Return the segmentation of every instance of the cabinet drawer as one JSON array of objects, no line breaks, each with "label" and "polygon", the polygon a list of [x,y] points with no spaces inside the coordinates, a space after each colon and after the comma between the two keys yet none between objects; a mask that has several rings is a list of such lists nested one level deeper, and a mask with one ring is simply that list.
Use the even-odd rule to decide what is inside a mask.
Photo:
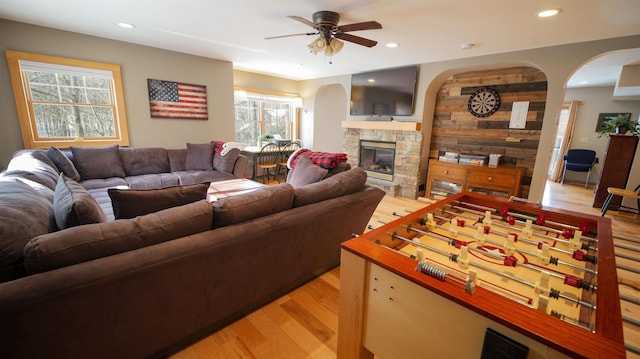
[{"label": "cabinet drawer", "polygon": [[490,171],[470,171],[467,180],[469,185],[478,183],[483,184],[491,185],[497,187],[513,187],[516,183],[516,178],[515,174],[511,173],[496,172]]},{"label": "cabinet drawer", "polygon": [[465,168],[460,168],[439,164],[432,164],[430,167],[430,171],[429,175],[433,177],[443,178],[450,179],[460,179],[464,180],[466,176],[467,172]]}]

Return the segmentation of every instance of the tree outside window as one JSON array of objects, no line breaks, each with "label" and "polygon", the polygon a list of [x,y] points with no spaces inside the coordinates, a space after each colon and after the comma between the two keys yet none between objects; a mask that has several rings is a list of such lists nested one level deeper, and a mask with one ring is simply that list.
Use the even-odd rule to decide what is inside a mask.
[{"label": "tree outside window", "polygon": [[128,145],[126,122],[119,66],[78,60],[59,58],[41,55],[7,51],[7,56],[25,148],[44,148],[54,146],[113,144]]},{"label": "tree outside window", "polygon": [[297,117],[297,109],[293,103],[293,97],[265,95],[252,93],[247,93],[246,99],[236,101],[234,106],[235,118],[235,137],[236,141],[252,146],[256,145],[261,135],[266,135],[279,136],[284,139],[292,139],[296,137]]}]

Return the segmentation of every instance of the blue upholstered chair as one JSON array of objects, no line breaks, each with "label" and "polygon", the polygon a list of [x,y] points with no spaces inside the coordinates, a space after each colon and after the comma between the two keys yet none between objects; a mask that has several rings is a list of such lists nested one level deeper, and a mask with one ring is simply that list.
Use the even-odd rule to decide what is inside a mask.
[{"label": "blue upholstered chair", "polygon": [[596,152],[592,150],[582,149],[569,149],[567,154],[563,156],[564,164],[564,168],[562,178],[562,185],[564,182],[565,175],[567,170],[579,172],[587,172],[587,177],[585,183],[585,188],[587,188],[590,174],[593,167],[598,162],[598,158],[596,156]]}]

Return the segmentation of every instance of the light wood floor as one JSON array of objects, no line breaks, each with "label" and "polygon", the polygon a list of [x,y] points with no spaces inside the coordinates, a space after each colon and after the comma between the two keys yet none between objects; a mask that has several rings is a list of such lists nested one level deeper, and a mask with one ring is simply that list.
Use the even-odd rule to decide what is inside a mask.
[{"label": "light wood floor", "polygon": [[[336,358],[339,286],[340,267],[337,267],[267,305],[176,354],[171,357],[176,359],[207,358],[254,358],[258,359],[285,358]],[[543,205],[585,213],[599,215],[599,209],[591,207],[593,188],[585,189],[578,185],[548,183]],[[422,202],[386,196],[378,207],[370,222],[370,226],[377,227],[395,218],[393,212],[402,213],[416,210],[426,205]],[[626,345],[634,347],[626,353],[628,358],[640,358],[632,349],[640,347],[640,326],[635,325],[640,321],[640,306],[622,299],[622,316],[629,319],[623,322]],[[606,216],[612,219],[614,235],[625,237],[640,241],[640,219],[628,214],[621,214],[610,210]],[[636,272],[618,268],[620,295],[640,301],[640,275]],[[617,255],[627,256],[640,259],[640,243],[632,242],[615,238]],[[640,270],[640,263],[635,260],[617,257],[618,266],[630,267],[635,270]]]}]

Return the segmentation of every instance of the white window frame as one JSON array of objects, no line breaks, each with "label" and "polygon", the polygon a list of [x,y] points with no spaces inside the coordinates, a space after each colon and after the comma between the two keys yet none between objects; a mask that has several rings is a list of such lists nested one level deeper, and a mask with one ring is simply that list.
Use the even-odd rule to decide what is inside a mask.
[{"label": "white window frame", "polygon": [[[298,133],[299,123],[299,107],[296,106],[296,102],[299,100],[299,96],[295,94],[272,92],[236,87],[235,89],[235,93],[242,92],[246,97],[248,99],[260,101],[260,110],[258,122],[259,122],[260,131],[259,135],[265,135],[264,102],[270,102],[268,101],[290,103],[292,107],[291,122],[289,131],[291,140],[297,139],[299,137]],[[243,100],[236,99],[234,106]],[[245,143],[250,146],[255,146],[257,143]],[[241,140],[236,137],[236,142]],[[234,121],[239,121],[236,117]]]},{"label": "white window frame", "polygon": [[[129,146],[128,133],[120,68],[118,65],[43,55],[7,50],[6,55],[17,110],[23,139],[24,148],[47,148],[51,146],[66,148],[72,145],[77,146],[111,145],[116,144],[123,146]],[[114,118],[114,136],[86,137],[42,137],[37,132],[34,106],[27,74],[27,70],[39,70],[59,73],[90,76],[110,79],[111,103],[104,106],[111,107]]]}]

